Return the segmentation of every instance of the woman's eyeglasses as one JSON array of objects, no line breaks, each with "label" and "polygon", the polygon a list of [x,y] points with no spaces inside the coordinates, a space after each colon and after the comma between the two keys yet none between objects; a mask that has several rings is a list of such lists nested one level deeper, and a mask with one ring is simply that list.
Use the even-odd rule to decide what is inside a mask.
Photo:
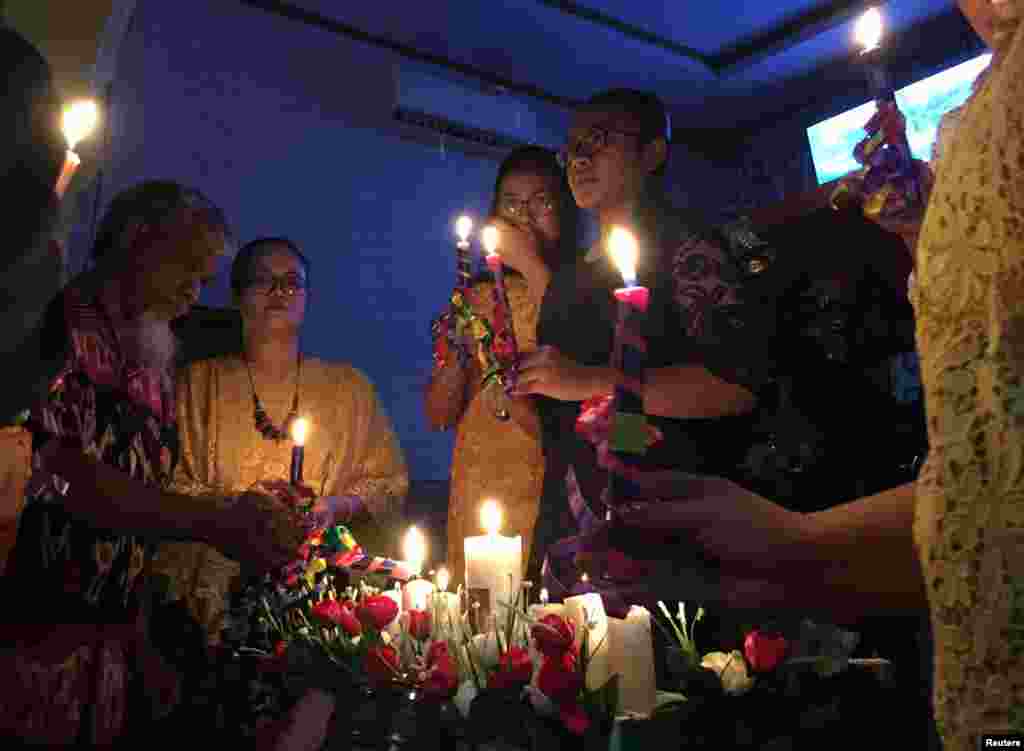
[{"label": "woman's eyeglasses", "polygon": [[592,158],[608,146],[610,134],[615,133],[622,135],[637,137],[643,136],[640,132],[622,130],[601,126],[594,126],[575,139],[571,139],[557,154],[557,160],[562,169],[567,169],[570,162],[576,158]]},{"label": "woman's eyeglasses", "polygon": [[532,217],[539,217],[549,214],[556,209],[556,200],[550,193],[540,192],[527,199],[520,199],[509,196],[500,198],[498,208],[501,215],[515,222],[527,222]]},{"label": "woman's eyeglasses", "polygon": [[246,285],[247,289],[263,294],[269,295],[280,289],[283,294],[290,297],[305,291],[308,285],[304,278],[295,274],[287,274],[279,276],[270,274],[258,274],[249,278]]}]

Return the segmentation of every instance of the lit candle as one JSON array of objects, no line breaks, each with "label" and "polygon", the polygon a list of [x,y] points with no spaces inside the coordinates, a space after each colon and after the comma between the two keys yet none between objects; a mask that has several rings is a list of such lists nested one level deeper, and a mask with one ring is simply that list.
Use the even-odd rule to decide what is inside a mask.
[{"label": "lit candle", "polygon": [[[503,274],[503,263],[498,250],[500,242],[500,234],[497,228],[491,224],[483,228],[481,240],[486,254],[486,262],[495,279],[494,299],[496,311],[496,318],[504,322],[511,356],[511,361],[503,375],[506,389],[510,389],[514,386],[517,375],[519,356],[512,317]],[[499,336],[501,332],[495,330],[495,336]]]},{"label": "lit candle", "polygon": [[290,472],[290,481],[293,486],[297,487],[302,485],[303,479],[304,446],[308,433],[308,420],[304,418],[299,418],[293,421],[291,432],[293,443]]},{"label": "lit candle", "polygon": [[[877,109],[889,108],[895,110],[899,117],[894,88],[884,62],[881,44],[884,30],[884,21],[880,11],[873,7],[865,11],[856,22],[854,33],[856,44],[862,48],[859,57],[866,73],[870,95],[875,100]],[[885,141],[878,147],[884,149],[892,148],[896,155],[896,162],[899,166],[899,171],[905,178],[906,185],[905,191],[908,204],[917,207],[923,203],[923,198],[912,153],[906,135],[904,126],[894,142]]]},{"label": "lit candle", "polygon": [[457,623],[460,612],[458,595],[447,591],[450,580],[450,573],[447,568],[441,566],[436,575],[436,584],[437,590],[432,595],[435,611],[435,617],[439,618],[443,628],[453,627]]},{"label": "lit candle", "polygon": [[472,219],[468,216],[462,214],[456,222],[455,226],[457,238],[456,252],[457,266],[457,288],[468,288],[471,275],[471,263],[469,253],[470,246],[469,241],[473,225]]},{"label": "lit candle", "polygon": [[503,623],[508,616],[508,610],[497,603],[504,602],[511,606],[519,589],[522,576],[522,536],[510,537],[499,535],[502,519],[501,507],[494,501],[486,501],[481,508],[481,522],[486,535],[464,538],[464,549],[466,565],[465,582],[471,600],[479,602],[478,625],[490,623],[491,616],[496,616],[499,623]]},{"label": "lit candle", "polygon": [[[529,605],[528,614],[533,621],[538,621],[548,615],[565,616],[565,605],[558,603],[549,603],[549,594],[547,588],[541,587],[539,594],[540,603]],[[529,652],[534,669],[533,678],[535,683],[540,668],[542,655],[537,648],[532,637],[529,641]]]},{"label": "lit candle", "polygon": [[403,586],[403,610],[426,610],[430,601],[430,596],[434,590],[434,585],[429,581],[419,577],[426,554],[426,542],[424,537],[416,526],[410,528],[406,534],[404,544],[404,556],[414,577]]},{"label": "lit candle", "polygon": [[619,674],[618,705],[616,714],[633,713],[649,715],[655,707],[656,695],[656,682],[652,635],[651,617],[649,611],[639,606],[631,606],[625,619],[607,618],[609,654],[608,658],[610,675]]},{"label": "lit candle", "polygon": [[866,71],[871,95],[876,101],[893,100],[894,90],[883,62],[880,44],[883,34],[884,24],[881,13],[877,8],[870,8],[861,15],[855,26],[854,35],[857,43],[861,48],[860,59]]},{"label": "lit candle", "polygon": [[386,630],[393,640],[399,638],[402,632],[403,594],[400,584],[397,581],[393,589],[384,591],[382,594],[394,601],[397,607],[397,614],[395,618],[386,628]]},{"label": "lit candle", "polygon": [[63,166],[54,190],[59,198],[63,197],[74,175],[81,163],[81,159],[75,151],[78,143],[89,135],[96,127],[99,117],[98,108],[95,102],[91,100],[81,100],[72,103],[64,111],[62,121],[62,129],[68,146]]},{"label": "lit candle", "polygon": [[[638,247],[634,236],[623,227],[613,227],[609,235],[607,250],[623,279],[624,287],[614,290],[613,294],[618,303],[618,318],[615,331],[611,366],[623,374],[622,380],[615,388],[612,410],[612,424],[609,447],[618,458],[628,461],[629,455],[641,455],[646,452],[647,422],[644,412],[643,395],[647,354],[644,336],[645,320],[649,299],[649,289],[637,284]],[[615,503],[628,483],[618,475],[610,473],[608,490],[604,501],[609,505],[605,517],[611,520]]]},{"label": "lit candle", "polygon": [[586,677],[587,687],[591,689],[601,688],[611,676],[609,660],[608,619],[604,609],[601,595],[596,592],[590,592],[565,599],[565,616],[575,624],[576,632],[576,647],[580,648],[584,631],[588,632],[589,659]]}]

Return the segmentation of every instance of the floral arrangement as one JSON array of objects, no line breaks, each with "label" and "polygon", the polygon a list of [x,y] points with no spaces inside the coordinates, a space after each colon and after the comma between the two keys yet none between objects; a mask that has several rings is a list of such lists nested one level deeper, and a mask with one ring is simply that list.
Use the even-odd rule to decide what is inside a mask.
[{"label": "floral arrangement", "polygon": [[818,625],[806,619],[800,623],[793,638],[788,638],[779,631],[771,629],[752,629],[745,634],[741,650],[706,652],[702,657],[694,638],[695,627],[705,615],[704,609],[699,607],[694,618],[688,622],[684,603],[679,603],[676,615],[672,615],[664,603],[659,601],[658,607],[672,630],[664,632],[677,646],[679,661],[676,672],[681,676],[681,687],[684,692],[706,690],[709,686],[729,696],[739,696],[753,689],[758,683],[784,677],[786,671],[795,667],[810,668],[820,676],[827,677],[839,673],[851,664],[877,662],[884,665],[885,660],[854,659],[850,657],[859,640],[858,634],[834,627]]},{"label": "floral arrangement", "polygon": [[482,389],[497,381],[503,387],[514,367],[515,348],[511,321],[506,320],[503,306],[498,304],[499,289],[494,287],[493,294],[495,299],[493,323],[478,313],[475,297],[480,293],[471,288],[458,287],[452,292],[449,309],[432,323],[432,336],[434,344],[434,362],[439,367],[443,367],[454,353],[463,365],[473,357],[464,344],[468,338],[476,342],[476,353],[482,372]]}]

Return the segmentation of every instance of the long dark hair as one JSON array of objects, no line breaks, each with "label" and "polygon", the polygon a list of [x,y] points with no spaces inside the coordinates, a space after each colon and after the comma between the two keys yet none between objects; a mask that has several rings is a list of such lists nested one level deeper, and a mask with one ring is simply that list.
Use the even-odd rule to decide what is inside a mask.
[{"label": "long dark hair", "polygon": [[553,178],[558,185],[557,206],[560,222],[560,236],[558,249],[552,270],[561,265],[574,262],[580,254],[581,230],[581,219],[579,210],[572,195],[565,172],[560,167],[554,152],[539,146],[525,146],[514,149],[500,164],[494,183],[490,208],[490,216],[498,215],[501,185],[508,175],[520,173],[537,174]]}]

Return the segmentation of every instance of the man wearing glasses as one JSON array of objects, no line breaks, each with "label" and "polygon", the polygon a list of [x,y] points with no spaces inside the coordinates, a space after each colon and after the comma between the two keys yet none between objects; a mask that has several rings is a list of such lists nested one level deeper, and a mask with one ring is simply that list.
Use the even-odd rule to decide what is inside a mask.
[{"label": "man wearing glasses", "polygon": [[[664,180],[669,152],[670,128],[664,107],[655,95],[633,90],[614,90],[595,95],[575,114],[561,159],[578,206],[594,213],[600,224],[600,239],[581,262],[554,275],[547,290],[538,328],[539,351],[524,358],[516,394],[538,395],[544,422],[549,481],[562,483],[570,473],[571,503],[542,509],[531,564],[536,571],[552,543],[566,532],[565,508],[572,508],[577,526],[590,514],[602,519],[605,512],[601,499],[608,473],[598,465],[596,449],[573,430],[581,401],[612,392],[621,375],[609,366],[616,314],[612,292],[623,280],[606,256],[604,240],[616,224],[631,228],[640,245],[639,282],[651,290],[645,335],[648,351],[643,394],[645,413],[664,436],[641,460],[645,469],[675,469],[729,476],[734,474],[745,452],[754,409],[762,392],[771,384],[770,358],[764,355],[774,317],[744,299],[744,277],[715,234],[671,206],[665,197]],[[576,579],[570,555],[566,560],[549,559],[549,570],[569,588]],[[643,593],[631,592],[631,599],[644,601]],[[637,581],[618,583],[633,588]]]}]

